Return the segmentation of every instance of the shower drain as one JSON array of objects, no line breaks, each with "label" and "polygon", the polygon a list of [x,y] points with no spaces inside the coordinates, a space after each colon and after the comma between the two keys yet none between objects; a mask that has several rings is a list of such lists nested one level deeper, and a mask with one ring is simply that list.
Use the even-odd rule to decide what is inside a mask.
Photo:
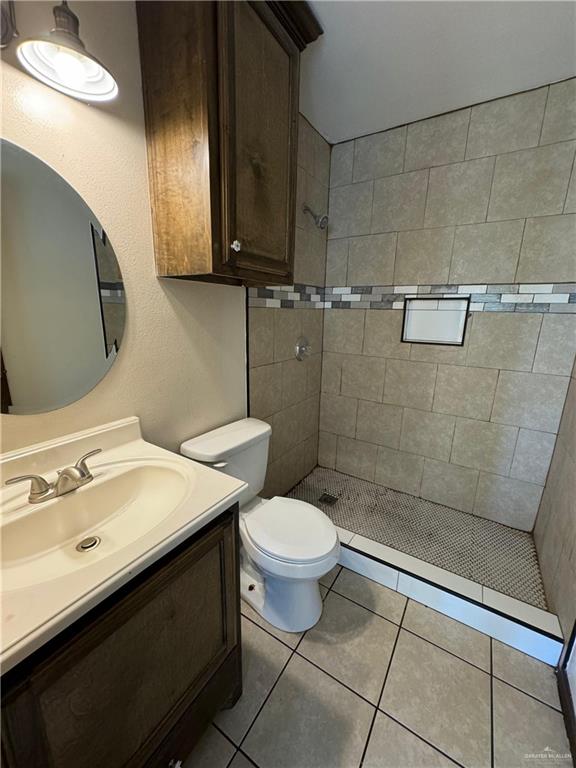
[{"label": "shower drain", "polygon": [[84,552],[89,551],[97,547],[101,542],[100,537],[96,536],[89,536],[80,541],[76,546],[76,550],[80,552]]}]

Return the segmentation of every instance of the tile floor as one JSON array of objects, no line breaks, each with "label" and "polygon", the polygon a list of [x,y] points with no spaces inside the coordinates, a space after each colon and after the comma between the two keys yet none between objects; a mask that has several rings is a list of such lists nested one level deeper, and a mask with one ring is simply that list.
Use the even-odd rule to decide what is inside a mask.
[{"label": "tile floor", "polygon": [[[500,592],[545,610],[547,606],[535,546],[531,534],[432,502],[393,490],[328,469],[318,467],[287,495],[312,503],[324,511],[338,526],[404,552]],[[318,499],[325,490],[340,497],[334,506],[319,503]]]},{"label": "tile floor", "polygon": [[221,712],[187,761],[184,768],[386,768],[506,768],[571,767],[569,748],[552,668],[339,565],[323,581],[324,613],[318,625],[304,634],[292,635],[274,629],[243,604],[244,693],[233,709]]}]

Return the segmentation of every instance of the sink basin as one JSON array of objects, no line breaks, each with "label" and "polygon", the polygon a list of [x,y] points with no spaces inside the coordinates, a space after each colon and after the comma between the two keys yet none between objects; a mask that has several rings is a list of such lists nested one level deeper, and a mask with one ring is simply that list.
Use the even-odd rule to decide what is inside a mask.
[{"label": "sink basin", "polygon": [[[5,506],[8,519],[2,527],[1,549],[3,570],[3,585],[5,589],[17,588],[64,575],[71,570],[93,565],[95,558],[106,557],[123,545],[142,536],[173,512],[184,498],[189,488],[190,480],[184,473],[172,467],[151,464],[101,467],[94,471],[94,480],[89,484],[71,493],[49,501],[30,506],[27,501],[27,492],[21,493]],[[77,551],[76,545],[87,536],[98,536],[101,540],[98,548],[83,552]],[[10,511],[17,512],[12,520]]]},{"label": "sink basin", "polygon": [[115,529],[129,525],[131,538],[140,535],[154,525],[167,514],[179,503],[186,487],[186,478],[172,469],[155,466],[139,466],[115,473],[98,471],[93,482],[76,491],[53,500],[32,506],[28,513],[3,526],[1,551],[3,563],[10,565],[14,561],[23,558],[42,556],[55,547],[64,546],[69,542],[73,543],[91,533],[113,535]]},{"label": "sink basin", "polygon": [[[29,474],[40,474],[50,481],[55,480],[57,470],[74,465],[79,457],[99,447],[102,453],[88,461],[94,480],[64,496],[35,504],[29,504],[27,484],[0,486],[1,617],[0,656],[3,672],[8,670],[124,584],[192,536],[237,502],[246,487],[244,482],[143,440],[137,416],[120,420],[0,455],[0,472],[2,479]],[[95,536],[97,545],[85,551],[77,549],[81,541]]]}]

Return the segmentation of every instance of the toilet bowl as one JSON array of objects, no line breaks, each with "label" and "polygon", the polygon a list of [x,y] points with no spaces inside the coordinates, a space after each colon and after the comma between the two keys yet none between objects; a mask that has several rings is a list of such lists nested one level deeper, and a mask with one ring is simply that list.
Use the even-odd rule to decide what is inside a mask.
[{"label": "toilet bowl", "polygon": [[264,499],[257,495],[264,485],[271,429],[269,425],[256,419],[247,418],[184,442],[181,446],[181,454],[245,481],[248,485],[240,498],[241,573],[240,582],[242,598],[267,621],[278,628],[290,632],[301,632],[315,625],[322,612],[322,603],[318,580],[331,570],[339,561],[340,545],[335,527],[327,516],[313,505],[294,499],[279,497]]}]

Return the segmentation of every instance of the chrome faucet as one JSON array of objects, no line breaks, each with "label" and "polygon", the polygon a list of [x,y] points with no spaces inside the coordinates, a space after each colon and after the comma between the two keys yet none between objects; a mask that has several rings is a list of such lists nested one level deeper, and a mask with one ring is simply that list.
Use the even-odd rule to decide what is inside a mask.
[{"label": "chrome faucet", "polygon": [[31,504],[43,502],[69,493],[85,485],[94,479],[92,474],[86,463],[87,459],[100,453],[103,449],[99,448],[85,454],[72,466],[60,470],[55,481],[51,484],[41,476],[32,474],[14,477],[5,481],[6,486],[25,481],[31,482],[28,500]]}]

